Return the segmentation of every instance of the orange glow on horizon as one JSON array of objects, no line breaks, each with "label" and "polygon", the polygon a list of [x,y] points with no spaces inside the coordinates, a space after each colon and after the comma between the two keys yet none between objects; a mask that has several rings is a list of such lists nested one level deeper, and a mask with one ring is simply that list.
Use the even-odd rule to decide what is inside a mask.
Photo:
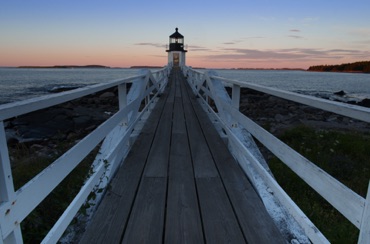
[{"label": "orange glow on horizon", "polygon": [[[12,67],[25,66],[43,66],[66,65],[102,65],[112,67],[116,67],[127,68],[133,66],[163,66],[167,64],[167,54],[164,49],[158,48],[151,49],[147,47],[143,48],[134,46],[118,49],[97,49],[87,48],[79,50],[67,49],[50,49],[45,50],[41,48],[29,49],[6,50],[0,50],[2,54],[0,61],[0,66]],[[213,58],[204,51],[202,56],[197,52],[193,52],[189,51],[186,55],[186,64],[193,67],[221,69],[245,68],[256,69],[261,68],[266,69],[275,68],[273,69],[290,68],[308,69],[311,65],[328,64],[338,64],[338,60],[331,59],[316,61],[309,60],[298,62],[294,60],[253,60],[248,61],[237,59],[231,59],[225,60]]]}]

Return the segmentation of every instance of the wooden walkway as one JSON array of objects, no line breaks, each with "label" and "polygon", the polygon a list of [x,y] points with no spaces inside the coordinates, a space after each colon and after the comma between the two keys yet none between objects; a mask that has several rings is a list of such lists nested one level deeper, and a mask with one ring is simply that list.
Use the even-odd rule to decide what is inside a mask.
[{"label": "wooden walkway", "polygon": [[125,161],[112,181],[111,185],[87,229],[80,243],[272,243],[286,243],[266,211],[259,197],[217,133],[209,119],[197,102],[179,69],[174,68],[171,74],[169,86],[160,99]]}]

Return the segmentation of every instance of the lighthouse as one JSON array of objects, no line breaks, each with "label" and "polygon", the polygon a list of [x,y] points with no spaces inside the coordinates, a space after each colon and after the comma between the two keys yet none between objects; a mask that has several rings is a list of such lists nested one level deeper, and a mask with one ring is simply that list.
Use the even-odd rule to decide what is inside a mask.
[{"label": "lighthouse", "polygon": [[184,36],[182,35],[178,32],[178,28],[176,28],[174,33],[173,34],[169,36],[169,49],[165,51],[168,52],[168,64],[172,64],[174,66],[181,66],[185,65],[185,55],[187,51],[188,50],[184,50]]}]

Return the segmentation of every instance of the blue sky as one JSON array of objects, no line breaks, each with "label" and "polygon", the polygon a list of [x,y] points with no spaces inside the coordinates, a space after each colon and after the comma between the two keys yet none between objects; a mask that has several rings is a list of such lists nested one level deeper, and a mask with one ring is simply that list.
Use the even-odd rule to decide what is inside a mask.
[{"label": "blue sky", "polygon": [[188,50],[187,57],[187,65],[214,68],[226,67],[269,68],[307,68],[312,65],[345,63],[370,59],[370,0],[338,1],[271,0],[251,1],[246,0],[212,1],[171,1],[167,0],[155,1],[125,1],[111,0],[103,1],[19,0],[8,1],[0,0],[0,66],[78,64],[99,64],[118,67],[127,67],[135,65],[165,65],[167,61],[165,49],[169,37],[177,26],[180,33],[184,35]]}]

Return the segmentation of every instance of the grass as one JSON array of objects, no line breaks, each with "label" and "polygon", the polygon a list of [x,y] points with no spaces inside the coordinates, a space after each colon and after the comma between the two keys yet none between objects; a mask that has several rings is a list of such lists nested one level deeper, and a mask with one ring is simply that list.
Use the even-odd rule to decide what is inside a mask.
[{"label": "grass", "polygon": [[[360,195],[364,197],[366,196],[370,173],[370,134],[322,130],[315,130],[308,127],[301,126],[287,131],[280,137],[280,139],[345,185]],[[357,243],[359,232],[357,228],[352,224],[325,200],[305,183],[294,173],[277,158],[273,158],[269,163],[271,169],[275,177],[279,183],[288,194],[311,220],[332,243]]]},{"label": "grass", "polygon": [[[68,206],[80,189],[88,174],[91,167],[91,164],[94,159],[98,149],[96,148],[49,194],[21,223],[22,234],[24,243],[40,243]],[[55,150],[57,153],[52,157],[39,156],[35,155],[30,148],[25,145],[19,144],[15,150],[12,150],[13,158],[16,162],[16,166],[12,170],[15,189],[19,189],[21,187],[40,172],[47,167],[60,155],[69,149],[73,143],[72,141],[68,142],[59,143]]]}]

